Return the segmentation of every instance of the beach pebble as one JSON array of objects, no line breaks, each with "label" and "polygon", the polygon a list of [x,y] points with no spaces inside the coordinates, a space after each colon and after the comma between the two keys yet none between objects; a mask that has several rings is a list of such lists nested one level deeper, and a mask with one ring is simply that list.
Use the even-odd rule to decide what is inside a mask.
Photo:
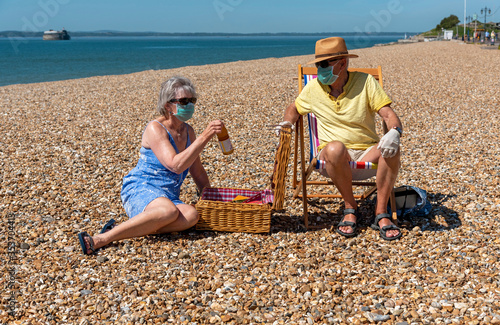
[{"label": "beach pebble", "polygon": [[[321,198],[309,201],[309,221],[325,229],[307,230],[304,225],[301,201],[292,197],[293,149],[287,172],[285,209],[272,214],[270,234],[257,234],[187,230],[183,232],[123,240],[108,245],[93,255],[82,255],[77,235],[81,230],[96,235],[111,215],[118,224],[127,220],[120,198],[122,179],[137,163],[143,129],[154,116],[160,83],[174,75],[184,75],[195,82],[199,96],[191,126],[200,135],[211,120],[223,119],[235,149],[232,155],[223,156],[215,138],[207,144],[200,156],[213,187],[263,189],[269,186],[278,139],[268,127],[282,121],[284,109],[297,97],[297,65],[307,63],[314,55],[226,63],[165,70],[149,70],[132,74],[0,87],[0,122],[2,126],[0,207],[5,254],[8,247],[16,248],[15,256],[1,274],[7,288],[11,282],[17,299],[17,318],[9,316],[7,300],[0,311],[0,324],[52,323],[91,324],[101,323],[184,324],[256,323],[283,324],[364,324],[372,322],[402,324],[492,324],[500,322],[498,269],[500,194],[500,109],[498,51],[452,41],[415,43],[353,50],[360,58],[350,59],[351,67],[382,67],[384,86],[403,125],[401,166],[395,186],[411,185],[426,189],[433,209],[428,217],[412,217],[402,221],[403,238],[389,243],[369,227],[375,204],[373,196],[359,204],[358,235],[350,240],[334,232],[345,206],[338,200]],[[188,204],[197,202],[197,188],[190,175],[181,188],[181,199]],[[317,190],[328,194],[335,189],[330,187]]]}]

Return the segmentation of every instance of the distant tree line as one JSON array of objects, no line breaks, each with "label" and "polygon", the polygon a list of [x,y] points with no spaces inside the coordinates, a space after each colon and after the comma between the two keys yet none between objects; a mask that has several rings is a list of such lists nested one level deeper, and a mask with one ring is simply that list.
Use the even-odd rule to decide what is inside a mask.
[{"label": "distant tree line", "polygon": [[[459,36],[463,35],[464,31],[463,30],[463,22],[460,26],[461,20],[455,15],[450,15],[449,17],[443,18],[439,24],[437,24],[435,28],[429,31],[422,34],[423,36],[427,36],[438,35],[441,33],[442,29],[449,30],[457,30]],[[469,27],[475,23],[477,28],[487,28],[499,32],[499,28],[493,24],[486,24],[486,27],[484,23],[478,20],[470,22],[472,23],[467,26]],[[458,25],[461,28],[457,28]]]}]

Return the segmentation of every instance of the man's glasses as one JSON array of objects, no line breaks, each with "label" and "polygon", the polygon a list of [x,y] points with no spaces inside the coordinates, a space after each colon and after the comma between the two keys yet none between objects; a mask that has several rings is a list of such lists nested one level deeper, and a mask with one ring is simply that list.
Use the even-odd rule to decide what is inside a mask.
[{"label": "man's glasses", "polygon": [[191,103],[195,104],[197,102],[197,98],[193,97],[191,98],[185,98],[173,99],[168,102],[173,103],[180,103],[182,105],[188,105],[186,104]]},{"label": "man's glasses", "polygon": [[341,60],[343,59],[334,59],[330,60],[325,60],[315,63],[316,67],[326,68],[331,64],[329,63],[336,62]]}]

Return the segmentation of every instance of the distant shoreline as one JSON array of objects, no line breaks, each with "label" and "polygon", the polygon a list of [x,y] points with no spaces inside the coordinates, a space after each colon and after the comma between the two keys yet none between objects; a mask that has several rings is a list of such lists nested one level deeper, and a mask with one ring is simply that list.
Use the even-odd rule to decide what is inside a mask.
[{"label": "distant shoreline", "polygon": [[[394,32],[372,33],[368,34],[351,32],[333,32],[311,33],[231,33],[172,33],[150,32],[131,32],[109,31],[83,32],[77,32],[67,31],[73,37],[96,37],[133,36],[137,37],[148,36],[146,37],[156,36],[160,37],[169,36],[329,36],[333,35],[342,36],[371,35],[372,36],[398,35],[413,34],[419,34],[416,32]],[[0,38],[27,37],[43,37],[43,31],[38,32],[16,31],[0,31]]]}]

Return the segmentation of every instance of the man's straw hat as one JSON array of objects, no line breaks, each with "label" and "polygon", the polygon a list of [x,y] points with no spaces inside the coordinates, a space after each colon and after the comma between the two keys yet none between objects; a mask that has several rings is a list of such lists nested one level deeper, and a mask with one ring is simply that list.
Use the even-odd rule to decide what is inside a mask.
[{"label": "man's straw hat", "polygon": [[348,53],[344,38],[338,37],[330,37],[332,38],[321,39],[316,42],[315,53],[315,59],[307,63],[310,64],[322,61],[331,59],[348,57],[357,59],[358,55]]}]

